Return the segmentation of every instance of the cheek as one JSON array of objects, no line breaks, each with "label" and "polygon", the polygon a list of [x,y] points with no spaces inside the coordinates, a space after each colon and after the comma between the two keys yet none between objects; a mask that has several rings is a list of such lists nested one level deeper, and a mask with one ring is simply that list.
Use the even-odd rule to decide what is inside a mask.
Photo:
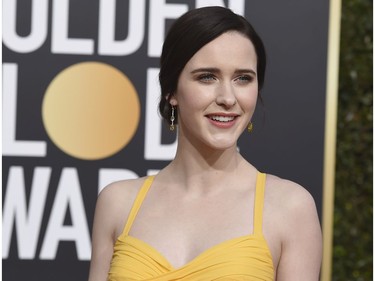
[{"label": "cheek", "polygon": [[176,99],[180,107],[184,107],[193,109],[196,108],[196,109],[200,108],[209,102],[210,98],[210,95],[207,89],[203,89],[200,87],[196,85],[189,83],[184,83],[186,84],[182,84],[177,88]]},{"label": "cheek", "polygon": [[202,101],[191,95],[191,96],[180,95],[178,101],[178,107],[181,113],[182,113],[188,116],[189,115],[193,115],[201,111],[204,106],[202,105]]},{"label": "cheek", "polygon": [[257,91],[251,91],[251,93],[247,92],[242,95],[238,97],[238,99],[244,110],[249,111],[249,110],[252,111],[254,110],[257,103],[258,93]]}]

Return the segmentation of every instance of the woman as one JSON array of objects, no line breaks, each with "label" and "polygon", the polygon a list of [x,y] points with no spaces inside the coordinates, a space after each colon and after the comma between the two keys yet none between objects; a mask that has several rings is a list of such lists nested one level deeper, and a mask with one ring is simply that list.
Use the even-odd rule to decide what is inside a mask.
[{"label": "woman", "polygon": [[321,260],[321,233],[314,200],[304,188],[292,182],[270,175],[261,173],[237,152],[237,140],[245,129],[252,129],[251,120],[265,75],[265,51],[261,40],[248,22],[242,17],[225,8],[210,7],[190,11],[177,20],[168,34],[164,44],[161,59],[160,80],[162,96],[159,107],[162,116],[169,122],[171,130],[178,126],[178,146],[175,159],[155,176],[113,183],[104,189],[98,198],[93,230],[93,248],[89,280],[210,280],[255,280],[300,281],[318,280]]}]

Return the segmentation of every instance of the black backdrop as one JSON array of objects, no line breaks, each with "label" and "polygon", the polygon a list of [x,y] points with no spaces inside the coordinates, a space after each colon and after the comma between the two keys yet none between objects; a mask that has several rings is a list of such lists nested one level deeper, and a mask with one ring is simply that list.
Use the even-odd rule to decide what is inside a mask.
[{"label": "black backdrop", "polygon": [[[157,76],[160,48],[166,30],[181,13],[202,5],[225,5],[244,15],[253,24],[265,42],[268,58],[265,86],[262,92],[263,104],[258,106],[254,120],[254,133],[244,134],[239,141],[239,148],[242,154],[260,170],[296,181],[308,189],[314,197],[321,217],[322,199],[327,53],[328,13],[329,1],[317,0],[257,1],[234,0],[230,1],[94,0],[39,0],[27,1],[5,0],[3,6],[3,191],[3,280],[87,280],[91,245],[90,236],[96,198],[100,189],[112,180],[135,177],[155,172],[165,166],[172,157],[175,147],[175,135],[170,133],[157,116],[156,106],[158,93]],[[116,111],[106,121],[123,118],[122,125],[128,136],[118,134],[118,128],[113,128],[103,141],[94,137],[105,134],[102,130],[107,127],[94,118],[96,113],[100,120],[108,111],[113,92],[119,92],[115,99],[135,120],[130,120]],[[109,86],[99,79],[103,73],[107,75],[120,75]],[[86,91],[91,91],[100,97],[79,96]],[[114,131],[120,143],[114,144],[111,135]],[[85,155],[79,154],[92,144],[96,144]],[[104,147],[101,155],[95,153],[98,147]],[[56,99],[58,95],[66,98],[66,102]],[[84,71],[93,71],[93,78]],[[69,130],[77,124],[76,132]]]}]

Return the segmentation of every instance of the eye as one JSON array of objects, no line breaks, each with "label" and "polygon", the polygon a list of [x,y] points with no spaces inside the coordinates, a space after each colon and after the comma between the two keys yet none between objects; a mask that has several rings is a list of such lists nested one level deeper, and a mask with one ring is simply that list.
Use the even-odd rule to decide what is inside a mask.
[{"label": "eye", "polygon": [[234,80],[239,82],[242,83],[248,83],[253,81],[254,79],[255,78],[249,75],[241,75],[239,76]]},{"label": "eye", "polygon": [[214,81],[216,79],[215,76],[211,73],[204,73],[200,75],[199,74],[198,79],[199,81],[207,83],[208,82]]}]

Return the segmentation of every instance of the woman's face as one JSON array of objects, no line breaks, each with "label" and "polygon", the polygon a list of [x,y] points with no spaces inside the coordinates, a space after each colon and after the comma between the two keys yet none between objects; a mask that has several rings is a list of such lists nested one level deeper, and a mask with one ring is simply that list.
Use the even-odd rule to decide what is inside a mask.
[{"label": "woman's face", "polygon": [[205,45],[188,61],[180,75],[176,91],[169,102],[178,108],[179,132],[179,141],[188,141],[198,145],[207,146],[216,149],[226,149],[237,145],[237,140],[249,122],[254,112],[258,93],[257,70],[257,58],[254,47],[250,40],[238,32],[227,32]]}]

